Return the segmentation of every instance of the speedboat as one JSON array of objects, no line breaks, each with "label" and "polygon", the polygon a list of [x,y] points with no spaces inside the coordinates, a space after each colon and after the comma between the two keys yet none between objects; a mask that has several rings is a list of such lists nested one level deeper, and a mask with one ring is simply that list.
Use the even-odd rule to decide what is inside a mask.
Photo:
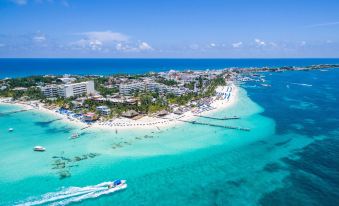
[{"label": "speedboat", "polygon": [[15,129],[12,128],[9,128],[8,131],[11,132]]},{"label": "speedboat", "polygon": [[44,147],[40,146],[35,146],[33,150],[36,151],[42,152],[46,150]]},{"label": "speedboat", "polygon": [[262,86],[267,87],[271,87],[271,85],[269,84],[261,84]]},{"label": "speedboat", "polygon": [[120,190],[121,189],[125,189],[127,187],[126,180],[122,180],[119,179],[115,180],[113,182],[109,182],[107,185],[107,187],[109,190],[112,189]]},{"label": "speedboat", "polygon": [[90,199],[98,198],[98,197],[111,194],[127,188],[126,180],[116,180],[114,181],[104,182],[96,185],[81,187],[71,187],[65,188],[61,191],[47,194],[42,196],[42,199],[35,200],[33,201],[29,201],[21,205],[67,205],[73,203],[79,203],[82,201]]}]

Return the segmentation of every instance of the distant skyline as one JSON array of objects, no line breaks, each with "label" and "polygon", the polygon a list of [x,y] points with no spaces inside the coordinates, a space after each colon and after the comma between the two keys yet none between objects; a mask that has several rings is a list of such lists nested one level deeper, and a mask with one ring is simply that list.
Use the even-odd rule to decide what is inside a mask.
[{"label": "distant skyline", "polygon": [[0,0],[0,58],[12,57],[23,58],[27,57],[40,58],[160,58],[310,58],[314,57],[325,58],[334,58],[339,57],[339,1],[335,0],[312,1],[302,0],[205,0],[163,0],[102,0],[98,1],[86,0]]}]

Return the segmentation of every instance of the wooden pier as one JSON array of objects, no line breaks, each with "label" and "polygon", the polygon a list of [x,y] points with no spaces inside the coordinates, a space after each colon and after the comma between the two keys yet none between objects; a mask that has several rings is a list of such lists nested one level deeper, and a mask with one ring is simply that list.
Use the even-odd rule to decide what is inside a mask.
[{"label": "wooden pier", "polygon": [[204,118],[218,120],[232,120],[239,119],[241,118],[237,116],[229,117],[220,117],[222,118],[208,116],[200,115],[195,115],[193,116]]},{"label": "wooden pier", "polygon": [[228,129],[231,129],[245,131],[250,131],[250,128],[239,127],[233,126],[222,125],[209,123],[202,122],[196,121],[183,120],[179,119],[175,119],[163,118],[164,119],[176,121],[179,121],[192,124],[202,125],[216,127]]},{"label": "wooden pier", "polygon": [[209,123],[200,122],[196,121],[180,120],[178,118],[178,121],[180,121],[193,124],[202,125],[217,127],[222,128],[230,129],[239,130],[246,131],[250,131],[250,129],[248,128],[239,127],[233,126],[221,125]]}]

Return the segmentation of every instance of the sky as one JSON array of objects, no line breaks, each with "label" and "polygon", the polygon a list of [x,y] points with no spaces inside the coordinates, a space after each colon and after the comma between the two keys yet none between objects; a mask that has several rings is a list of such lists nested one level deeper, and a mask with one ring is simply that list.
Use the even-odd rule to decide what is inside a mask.
[{"label": "sky", "polygon": [[324,58],[334,58],[339,57],[339,0],[333,0],[222,0],[51,0],[0,0],[0,58],[153,58],[311,58],[315,57]]}]

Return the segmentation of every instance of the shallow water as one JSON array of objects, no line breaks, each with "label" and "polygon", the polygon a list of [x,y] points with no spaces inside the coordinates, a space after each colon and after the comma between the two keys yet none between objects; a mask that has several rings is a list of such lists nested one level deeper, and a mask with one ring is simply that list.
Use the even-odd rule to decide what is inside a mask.
[{"label": "shallow water", "polygon": [[[240,116],[239,120],[222,121],[199,118],[203,121],[227,125],[233,125],[252,128],[250,132],[230,130],[200,125],[180,124],[173,128],[125,131],[94,130],[86,130],[77,140],[69,140],[70,135],[80,129],[60,121],[53,121],[56,117],[31,111],[4,116],[0,116],[1,145],[0,174],[1,205],[11,205],[17,203],[28,203],[56,196],[56,192],[66,190],[73,186],[84,187],[119,178],[127,180],[128,188],[124,191],[91,199],[84,198],[78,205],[100,205],[112,203],[116,205],[301,205],[338,205],[338,169],[335,163],[339,159],[338,152],[338,110],[336,106],[339,95],[338,84],[339,71],[333,70],[327,72],[291,72],[266,75],[271,87],[254,87],[240,90],[239,100],[235,106],[224,111],[212,114],[219,117],[235,115]],[[48,149],[45,153],[38,153],[31,151],[35,145],[42,145]],[[11,106],[0,106],[0,112],[18,109]],[[6,130],[10,127],[16,129],[11,134]],[[309,84],[313,86],[305,86],[291,83]],[[62,174],[71,176],[62,178]],[[49,193],[48,197],[42,195]]]}]

